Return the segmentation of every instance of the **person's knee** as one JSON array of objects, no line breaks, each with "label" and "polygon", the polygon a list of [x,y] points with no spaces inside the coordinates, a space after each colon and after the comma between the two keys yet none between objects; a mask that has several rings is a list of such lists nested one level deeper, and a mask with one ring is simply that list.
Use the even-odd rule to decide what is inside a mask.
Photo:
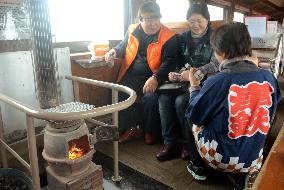
[{"label": "person's knee", "polygon": [[143,98],[143,103],[149,105],[153,105],[157,104],[158,106],[158,99],[159,97],[157,93],[146,93]]},{"label": "person's knee", "polygon": [[169,95],[161,94],[158,99],[159,105],[159,109],[160,111],[170,108],[168,107],[173,107],[173,102],[171,101],[171,97]]},{"label": "person's knee", "polygon": [[175,100],[175,105],[177,112],[184,112],[185,109],[187,104],[187,97],[183,95],[178,96]]},{"label": "person's knee", "polygon": [[159,104],[166,104],[170,101],[171,97],[169,95],[165,94],[161,94],[158,99],[159,99]]}]

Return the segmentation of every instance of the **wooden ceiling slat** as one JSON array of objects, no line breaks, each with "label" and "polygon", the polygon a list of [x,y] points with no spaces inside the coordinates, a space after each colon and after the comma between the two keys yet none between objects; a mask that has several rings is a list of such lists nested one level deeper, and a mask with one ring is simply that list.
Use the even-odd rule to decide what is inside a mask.
[{"label": "wooden ceiling slat", "polygon": [[[236,7],[241,6],[239,7],[244,7],[250,10],[254,10],[253,11],[252,13],[256,13],[265,15],[269,15],[272,19],[275,19],[282,22],[284,15],[284,7],[280,7],[270,1],[266,0],[235,0]],[[230,5],[231,0],[209,0],[209,2],[212,2],[229,7]]]},{"label": "wooden ceiling slat", "polygon": [[267,0],[270,1],[272,3],[273,3],[279,7],[284,7],[284,1],[282,0]]},{"label": "wooden ceiling slat", "polygon": [[284,7],[280,7],[271,2],[267,0],[262,0],[260,1],[271,7],[275,9],[284,13]]}]

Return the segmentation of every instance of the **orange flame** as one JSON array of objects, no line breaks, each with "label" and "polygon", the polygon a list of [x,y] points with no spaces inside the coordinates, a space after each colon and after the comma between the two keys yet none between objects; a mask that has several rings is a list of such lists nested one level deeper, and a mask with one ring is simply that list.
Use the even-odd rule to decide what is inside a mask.
[{"label": "orange flame", "polygon": [[69,159],[73,160],[81,157],[85,154],[85,150],[80,148],[77,148],[76,145],[73,145],[69,150]]}]

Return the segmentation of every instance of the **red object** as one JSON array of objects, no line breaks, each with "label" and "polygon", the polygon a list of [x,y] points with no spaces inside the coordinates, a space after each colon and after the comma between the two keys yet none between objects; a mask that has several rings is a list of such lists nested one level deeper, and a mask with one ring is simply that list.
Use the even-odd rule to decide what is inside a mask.
[{"label": "red object", "polygon": [[106,45],[94,45],[94,51],[96,56],[104,56],[109,50],[109,45],[105,44]]},{"label": "red object", "polygon": [[259,132],[266,135],[270,127],[270,122],[269,109],[272,105],[272,101],[271,94],[273,93],[273,89],[270,84],[266,82],[262,83],[252,82],[244,86],[234,85],[230,86],[229,101],[229,112],[230,110],[229,119],[229,137],[234,139],[238,138],[242,136],[252,136],[256,133]]}]

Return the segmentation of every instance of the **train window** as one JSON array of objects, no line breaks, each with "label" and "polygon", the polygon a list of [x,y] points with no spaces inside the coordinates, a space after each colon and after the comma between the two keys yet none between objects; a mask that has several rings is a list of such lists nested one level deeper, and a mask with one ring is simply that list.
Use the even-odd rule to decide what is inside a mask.
[{"label": "train window", "polygon": [[234,21],[238,22],[242,22],[243,24],[244,20],[244,14],[243,13],[235,12],[234,13]]},{"label": "train window", "polygon": [[[189,6],[188,0],[164,1],[166,0],[156,0],[160,7],[162,16],[161,21],[164,22],[181,22],[186,21],[186,13]],[[208,5],[208,9],[210,14],[211,20],[211,21],[218,20],[223,20],[223,8],[211,5]]]},{"label": "train window", "polygon": [[51,24],[52,34],[55,35],[56,41],[57,42],[84,41],[92,41],[106,39],[104,40],[111,39],[115,40],[118,39],[122,39],[124,34],[123,11],[123,0],[103,0],[105,1],[97,0],[83,0],[79,1],[61,0],[49,0],[49,4]]},{"label": "train window", "polygon": [[211,21],[218,20],[223,20],[223,8],[211,5],[208,5],[209,15],[210,13],[210,19]]},{"label": "train window", "polygon": [[162,16],[161,21],[162,22],[182,22],[186,21],[186,16],[187,10],[189,6],[189,1],[187,0],[181,0],[169,1],[161,0],[157,0],[155,1],[159,4]]}]

